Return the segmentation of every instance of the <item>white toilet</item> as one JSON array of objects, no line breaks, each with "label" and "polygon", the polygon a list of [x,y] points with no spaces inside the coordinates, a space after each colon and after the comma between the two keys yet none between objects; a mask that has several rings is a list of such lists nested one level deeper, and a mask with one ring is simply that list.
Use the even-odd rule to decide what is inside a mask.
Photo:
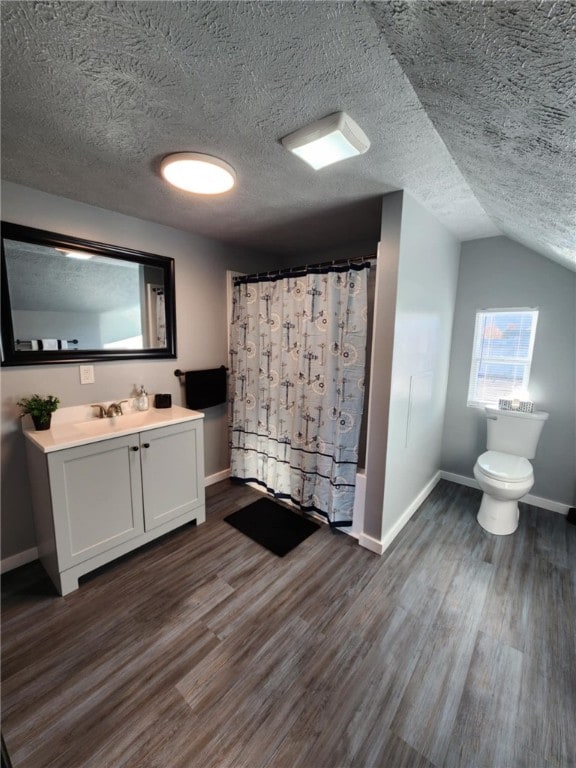
[{"label": "white toilet", "polygon": [[519,517],[518,501],[529,492],[534,483],[533,467],[528,460],[534,457],[542,429],[549,413],[541,412],[526,413],[519,411],[509,411],[486,407],[487,429],[487,451],[480,455],[474,467],[474,475],[483,492],[481,504],[477,517],[479,524],[490,533],[501,535],[511,534],[517,529]]}]

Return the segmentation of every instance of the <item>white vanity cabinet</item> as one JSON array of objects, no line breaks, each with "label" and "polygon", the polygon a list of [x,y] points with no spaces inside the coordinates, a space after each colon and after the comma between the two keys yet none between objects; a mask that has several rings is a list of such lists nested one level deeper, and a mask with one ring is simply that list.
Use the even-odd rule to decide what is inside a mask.
[{"label": "white vanity cabinet", "polygon": [[78,588],[78,577],[187,522],[205,522],[203,442],[203,422],[199,419],[88,442],[90,443],[43,452],[30,440],[27,445],[39,554],[44,566],[61,594],[66,594]]},{"label": "white vanity cabinet", "polygon": [[[140,435],[140,453],[145,530],[149,531],[162,526],[172,520],[176,519],[201,505],[203,509],[203,522],[205,501],[203,456],[202,421],[194,422],[194,427],[182,425],[151,430]],[[198,472],[200,462],[202,471]]]}]

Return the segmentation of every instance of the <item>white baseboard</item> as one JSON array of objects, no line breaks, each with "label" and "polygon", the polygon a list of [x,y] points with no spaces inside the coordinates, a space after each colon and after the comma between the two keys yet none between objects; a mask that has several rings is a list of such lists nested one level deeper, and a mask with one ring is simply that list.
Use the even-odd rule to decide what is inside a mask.
[{"label": "white baseboard", "polygon": [[382,538],[383,551],[385,551],[408,522],[413,515],[428,496],[441,479],[440,472],[436,473],[411,503],[389,531]]},{"label": "white baseboard", "polygon": [[477,489],[480,489],[476,479],[454,473],[443,471],[441,469],[440,474],[441,478],[458,484]]},{"label": "white baseboard", "polygon": [[[364,533],[357,534],[350,531],[345,531],[358,538],[360,545],[378,555],[382,555],[433,489],[440,479],[443,479],[473,488],[479,489],[477,481],[473,478],[445,471],[439,471],[431,480],[409,506],[391,529],[382,539],[377,539]],[[0,573],[5,573],[26,564],[38,559],[38,549],[34,547],[3,559],[0,562]],[[570,509],[570,505],[557,502],[528,494],[521,500],[526,503],[550,511],[566,515]],[[230,468],[205,477],[205,486],[207,487],[230,477]]]},{"label": "white baseboard", "polygon": [[566,516],[570,508],[570,504],[565,504],[533,495],[528,493],[521,501],[539,508],[558,513]]},{"label": "white baseboard", "polygon": [[230,468],[229,468],[205,477],[205,487],[207,487],[217,483],[230,477]]},{"label": "white baseboard", "polygon": [[[567,515],[571,505],[554,501],[530,494],[526,494],[520,501],[539,508],[558,513],[563,515]],[[440,478],[453,482],[480,490],[478,483],[474,478],[444,471],[440,471]]]},{"label": "white baseboard", "polygon": [[37,547],[34,547],[3,559],[0,562],[0,573],[5,573],[23,565],[27,564],[39,558]]},{"label": "white baseboard", "polygon": [[363,547],[379,555],[383,555],[384,549],[382,541],[363,533],[358,535],[358,543]]},{"label": "white baseboard", "polygon": [[383,554],[431,492],[441,479],[441,472],[436,473],[405,510],[392,527],[380,540],[362,533],[359,536],[359,544],[364,547],[380,555]]},{"label": "white baseboard", "polygon": [[[5,573],[35,560],[38,559],[38,549],[34,547],[3,559],[0,562],[0,573]],[[215,473],[205,478],[205,487],[209,486],[228,478],[230,475],[230,468]]]}]

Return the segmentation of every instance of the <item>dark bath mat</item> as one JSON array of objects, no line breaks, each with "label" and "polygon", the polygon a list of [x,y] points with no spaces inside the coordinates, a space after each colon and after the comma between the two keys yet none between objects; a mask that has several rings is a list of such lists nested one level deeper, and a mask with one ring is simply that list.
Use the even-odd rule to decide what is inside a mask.
[{"label": "dark bath mat", "polygon": [[275,554],[282,557],[292,550],[305,539],[315,532],[320,526],[285,507],[268,498],[263,498],[231,514],[224,519],[235,528]]}]

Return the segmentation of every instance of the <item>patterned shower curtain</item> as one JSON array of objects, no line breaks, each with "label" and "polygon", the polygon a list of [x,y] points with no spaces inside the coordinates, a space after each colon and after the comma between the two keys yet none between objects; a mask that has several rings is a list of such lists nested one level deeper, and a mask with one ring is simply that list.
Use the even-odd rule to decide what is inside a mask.
[{"label": "patterned shower curtain", "polygon": [[369,262],[326,268],[318,267],[276,276],[237,278],[234,284],[230,351],[232,416],[231,435],[231,473],[233,478],[262,485],[278,498],[290,499],[303,510],[320,512],[335,526],[351,525],[358,453],[358,444],[363,405],[367,316],[367,282]]}]

